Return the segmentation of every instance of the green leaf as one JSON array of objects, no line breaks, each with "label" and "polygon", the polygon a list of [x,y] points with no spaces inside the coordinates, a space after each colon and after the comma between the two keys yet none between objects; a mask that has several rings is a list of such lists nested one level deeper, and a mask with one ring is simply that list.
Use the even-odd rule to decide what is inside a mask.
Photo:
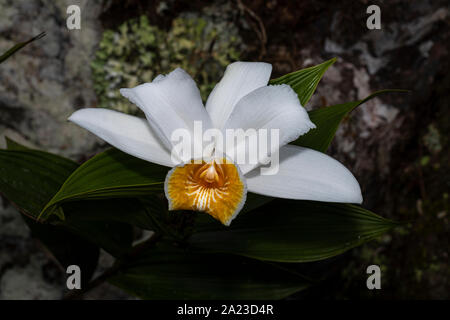
[{"label": "green leaf", "polygon": [[315,91],[318,84],[323,76],[325,72],[336,60],[336,58],[333,58],[318,65],[287,74],[276,79],[272,79],[269,83],[273,85],[278,84],[286,84],[290,85],[297,94],[302,105],[304,107]]},{"label": "green leaf", "polygon": [[197,228],[198,232],[192,235],[189,241],[193,249],[202,252],[217,252],[230,253],[263,260],[283,262],[307,262],[325,259],[335,256],[372,239],[380,235],[396,225],[396,224],[356,205],[286,200],[277,199],[258,209],[238,216],[229,227],[223,227],[216,223],[206,214],[202,215]]},{"label": "green leaf", "polygon": [[[71,173],[76,170],[78,164],[68,159],[42,151],[31,150],[9,139],[6,145],[14,150],[0,150],[0,191],[12,202],[17,206],[21,213],[31,219],[26,221],[34,234],[46,244],[52,252],[64,252],[55,246],[59,243],[53,237],[59,240],[64,248],[67,243],[72,244],[75,234],[83,238],[78,240],[81,245],[86,243],[85,239],[100,246],[115,256],[121,256],[130,248],[132,239],[132,225],[121,223],[113,221],[107,221],[102,217],[125,215],[124,213],[133,214],[134,207],[127,203],[112,202],[108,205],[94,201],[81,206],[75,203],[59,210],[60,215],[64,218],[64,211],[68,215],[65,220],[57,225],[43,224],[35,221],[44,206],[52,197]],[[68,241],[61,239],[65,233]],[[77,250],[78,245],[74,244],[73,250]],[[92,249],[86,246],[87,253]],[[93,216],[87,220],[86,216]]]},{"label": "green leaf", "polygon": [[[66,214],[67,208],[72,211],[76,210],[76,214],[79,220],[87,221],[99,221],[120,222],[132,225],[144,229],[153,230],[149,221],[148,213],[146,212],[138,199],[128,198],[119,198],[115,199],[91,200],[69,202],[61,204]],[[89,207],[89,211],[85,209]]]},{"label": "green leaf", "polygon": [[[5,135],[6,145],[6,146],[8,150],[23,151],[28,151],[33,150],[20,144],[6,136]],[[66,160],[68,160],[67,158]]]},{"label": "green leaf", "polygon": [[88,282],[96,269],[99,253],[99,248],[70,231],[65,227],[39,223],[34,221],[42,208],[76,167],[76,163],[58,156],[35,150],[30,150],[7,138],[7,146],[14,150],[0,150],[0,192],[13,203],[14,203],[21,213],[24,220],[30,229],[32,236],[38,238],[42,243],[54,256],[59,263],[65,268],[70,265],[78,265],[83,271],[82,286]]},{"label": "green leaf", "polygon": [[[135,217],[132,217],[131,223],[144,229],[152,230],[174,239],[183,241],[193,233],[193,226],[197,217],[202,215],[201,213],[197,214],[196,212],[184,210],[180,211],[168,211],[168,207],[167,200],[163,194],[156,195],[150,195],[140,199],[145,209],[146,213],[142,213]],[[267,203],[273,199],[273,198],[252,193],[248,193],[246,202],[240,214],[250,211]]]},{"label": "green leaf", "polygon": [[43,32],[38,35],[32,38],[27,41],[19,43],[15,45],[7,51],[2,55],[0,57],[0,63],[4,62],[7,59],[15,53],[30,43],[43,37],[46,35],[45,32]]},{"label": "green leaf", "polygon": [[228,255],[200,254],[160,245],[134,261],[122,272],[110,279],[111,283],[134,295],[144,299],[231,299],[235,300],[242,299],[280,299],[288,296],[307,287],[308,283],[299,277],[268,264],[259,261]]},{"label": "green leaf", "polygon": [[134,236],[133,231],[133,227],[124,219],[120,222],[113,218],[121,215],[125,217],[133,214],[132,209],[129,205],[129,202],[122,199],[113,199],[115,200],[70,202],[63,204],[62,208],[66,217],[64,221],[58,221],[54,224],[60,225],[103,249],[116,258],[120,258],[126,255],[131,248]]},{"label": "green leaf", "polygon": [[327,150],[333,139],[341,121],[354,109],[369,100],[383,93],[400,92],[408,92],[407,90],[391,89],[386,89],[375,92],[364,99],[352,102],[326,107],[311,111],[308,113],[311,120],[316,126],[316,128],[311,130],[307,133],[291,143],[297,145],[314,149],[323,152]]},{"label": "green leaf", "polygon": [[166,237],[178,240],[182,240],[189,236],[192,232],[192,225],[195,217],[195,213],[191,211],[187,211],[183,210],[179,211],[169,211],[167,199],[165,198],[164,194],[160,194],[156,195],[150,195],[140,199],[147,213],[145,216],[147,227],[146,229],[152,230]]},{"label": "green leaf", "polygon": [[40,151],[32,150],[0,150],[0,190],[8,199],[16,204],[20,208],[23,213],[35,219],[44,206],[58,190],[68,176],[76,169],[78,165],[70,160],[55,155]]},{"label": "green leaf", "polygon": [[110,149],[97,155],[80,166],[64,183],[61,188],[42,210],[40,218],[44,219],[48,218],[61,203],[76,200],[137,197],[163,191],[165,178],[168,168],[147,162],[131,156],[116,149]]},{"label": "green leaf", "polygon": [[21,215],[31,232],[32,237],[38,239],[51,253],[63,268],[65,273],[65,271],[69,265],[78,265],[82,271],[81,283],[82,287],[86,286],[92,277],[96,269],[100,251],[97,246],[72,232],[63,226],[56,226],[48,224],[42,224],[22,214]]},{"label": "green leaf", "polygon": [[245,204],[240,214],[251,211],[260,207],[268,203],[274,199],[273,197],[265,196],[249,192],[248,191]]}]

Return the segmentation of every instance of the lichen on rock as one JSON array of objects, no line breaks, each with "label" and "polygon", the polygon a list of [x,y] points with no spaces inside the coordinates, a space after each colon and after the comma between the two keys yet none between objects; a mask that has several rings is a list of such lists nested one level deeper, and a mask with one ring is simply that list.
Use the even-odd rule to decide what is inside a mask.
[{"label": "lichen on rock", "polygon": [[123,87],[133,87],[141,83],[150,82],[159,74],[167,73],[176,68],[181,67],[194,77],[204,100],[220,78],[226,66],[231,62],[239,59],[239,54],[242,43],[237,28],[225,22],[221,24],[216,23],[208,14],[201,14],[187,13],[173,20],[171,28],[167,31],[151,24],[147,17],[143,16],[126,21],[115,30],[106,30],[99,45],[95,60],[91,63],[99,107],[108,108],[132,114],[139,113],[136,108],[120,96],[119,89]]}]

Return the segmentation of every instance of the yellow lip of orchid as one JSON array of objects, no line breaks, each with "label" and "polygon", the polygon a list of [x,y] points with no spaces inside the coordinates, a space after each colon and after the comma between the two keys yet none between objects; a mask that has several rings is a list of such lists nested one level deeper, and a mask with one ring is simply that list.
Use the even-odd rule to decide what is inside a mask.
[{"label": "yellow lip of orchid", "polygon": [[166,177],[165,184],[165,193],[169,203],[169,210],[193,210],[208,213],[227,227],[245,204],[247,189],[244,178],[239,169],[231,160],[224,159],[213,159],[209,161],[198,161],[192,160],[187,163],[177,166],[170,170]]},{"label": "yellow lip of orchid", "polygon": [[[147,161],[172,168],[166,177],[165,190],[171,210],[186,209],[206,212],[226,225],[236,216],[245,203],[247,191],[269,196],[282,198],[333,202],[362,203],[362,196],[358,182],[348,169],[337,161],[321,152],[288,144],[315,127],[299,100],[296,92],[289,85],[269,85],[272,65],[261,62],[236,62],[228,65],[222,78],[212,91],[204,106],[198,89],[192,77],[179,67],[167,75],[159,75],[152,82],[120,90],[121,94],[139,107],[145,113],[145,119],[106,109],[92,108],[81,109],[72,114],[69,120],[90,131],[120,150]],[[216,129],[222,132],[228,130],[279,130],[277,150],[269,150],[279,155],[277,174],[268,175],[257,169],[266,160],[258,155],[257,164],[239,163],[239,155],[247,156],[245,148],[225,149],[223,156],[215,160],[175,162],[171,156],[171,151],[176,150],[172,136],[175,131],[182,129],[194,136],[196,121],[200,121],[204,130]]]}]

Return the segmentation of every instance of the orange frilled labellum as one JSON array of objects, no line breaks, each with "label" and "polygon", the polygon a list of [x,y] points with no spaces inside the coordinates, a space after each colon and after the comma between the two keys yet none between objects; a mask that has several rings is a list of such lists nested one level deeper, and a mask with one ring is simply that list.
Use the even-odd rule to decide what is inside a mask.
[{"label": "orange frilled labellum", "polygon": [[221,222],[225,225],[229,225],[231,221],[241,209],[246,200],[246,186],[238,168],[230,161],[223,159],[221,161],[213,160],[209,162],[192,160],[188,163],[173,168],[167,175],[165,183],[165,192],[169,202],[169,210],[191,210],[205,212]]}]

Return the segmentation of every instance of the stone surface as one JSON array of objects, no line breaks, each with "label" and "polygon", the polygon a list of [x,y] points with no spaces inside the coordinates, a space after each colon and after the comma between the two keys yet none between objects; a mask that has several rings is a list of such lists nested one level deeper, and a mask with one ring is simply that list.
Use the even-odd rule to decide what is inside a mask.
[{"label": "stone surface", "polygon": [[4,271],[0,283],[0,299],[9,300],[49,300],[60,299],[62,296],[62,286],[59,284],[49,283],[42,274],[42,265],[47,263],[47,258],[41,253],[36,253],[38,254],[31,255],[28,263],[22,267],[15,267]]},{"label": "stone surface", "polygon": [[[92,153],[99,140],[65,120],[76,108],[95,105],[96,99],[92,86],[89,64],[101,32],[98,19],[100,6],[92,1],[76,1],[20,0],[16,1],[0,0],[0,50],[3,51],[17,43],[45,31],[47,35],[42,39],[28,46],[0,65],[0,147],[4,147],[4,136],[8,136],[25,145],[54,152],[77,159],[81,155]],[[63,281],[60,270],[54,274],[55,265],[30,236],[29,231],[19,214],[12,206],[0,203],[0,299],[57,299],[62,297]],[[69,31],[66,27],[66,7],[71,4],[79,4],[82,11],[82,30]]]},{"label": "stone surface", "polygon": [[62,281],[61,274],[56,265],[45,253],[36,241],[30,237],[30,231],[15,208],[8,206],[0,199],[0,300],[5,299],[58,299],[62,297]]},{"label": "stone surface", "polygon": [[[77,108],[95,105],[96,101],[90,74],[90,65],[101,31],[97,17],[101,6],[93,1],[71,1],[21,0],[17,1],[0,0],[0,48],[8,48],[45,30],[46,36],[22,50],[1,65],[0,72],[0,139],[3,143],[3,136],[12,131],[40,148],[68,156],[75,157],[92,149],[97,141],[93,136],[66,121],[67,117]],[[81,7],[82,17],[81,30],[68,30],[66,26],[66,9],[71,4],[77,4]]]}]

